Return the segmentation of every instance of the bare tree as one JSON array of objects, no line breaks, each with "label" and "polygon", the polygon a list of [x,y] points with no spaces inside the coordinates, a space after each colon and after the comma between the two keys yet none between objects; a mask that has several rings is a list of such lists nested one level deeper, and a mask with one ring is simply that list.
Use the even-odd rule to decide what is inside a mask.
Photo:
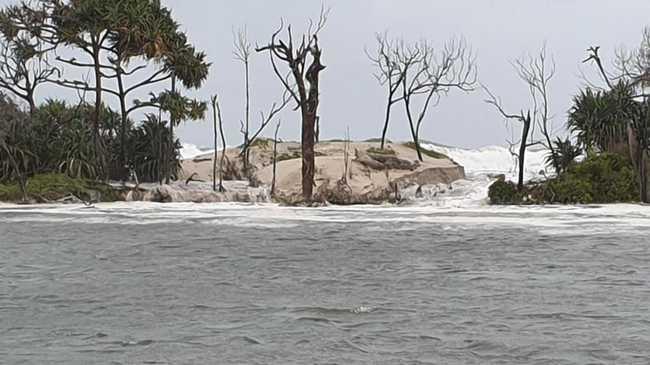
[{"label": "bare tree", "polygon": [[341,179],[341,181],[344,185],[349,186],[349,182],[348,180],[350,169],[349,170],[350,164],[350,143],[351,145],[350,136],[350,130],[349,125],[346,130],[346,136],[344,144],[344,170],[343,175]]},{"label": "bare tree", "polygon": [[281,123],[279,120],[276,126],[274,137],[273,156],[273,174],[271,188],[271,196],[275,196],[276,188],[277,163],[277,150],[278,136]]},{"label": "bare tree", "polygon": [[377,50],[375,54],[365,52],[376,69],[375,77],[381,85],[387,87],[387,99],[384,123],[383,125],[380,148],[384,149],[393,105],[403,100],[403,97],[399,96],[398,91],[406,74],[402,69],[397,61],[399,53],[399,49],[403,47],[403,42],[389,39],[387,33],[376,33]]},{"label": "bare tree", "polygon": [[[422,41],[412,45],[401,45],[397,50],[396,60],[399,69],[403,74],[401,81],[402,97],[414,144],[420,161],[423,159],[419,143],[421,128],[423,122],[431,106],[437,105],[441,97],[448,94],[453,88],[465,92],[473,91],[477,81],[476,62],[472,51],[463,39],[448,41],[437,55],[434,48],[429,42]],[[414,115],[415,100],[419,96],[423,97],[418,114]]]},{"label": "bare tree", "polygon": [[[256,48],[256,52],[269,52],[271,62],[274,72],[296,103],[298,108],[301,112],[302,126],[302,188],[303,198],[308,201],[312,200],[315,171],[315,126],[318,115],[319,99],[319,86],[320,74],[325,68],[321,61],[322,52],[318,40],[318,35],[325,25],[327,19],[328,11],[322,8],[318,22],[310,21],[308,32],[301,37],[299,43],[294,44],[294,37],[290,24],[286,28],[286,40],[277,39],[285,28],[283,21],[278,30],[272,34],[271,39],[268,45]],[[282,61],[287,65],[295,83],[295,87],[288,82],[279,70],[276,60]]]},{"label": "bare tree", "polygon": [[533,134],[535,134],[530,131],[534,129],[533,117],[531,115],[531,110],[523,111],[523,110],[518,114],[512,114],[508,113],[503,109],[501,101],[485,87],[484,88],[489,97],[486,101],[489,104],[495,106],[501,115],[508,120],[513,120],[522,124],[521,138],[519,142],[519,151],[516,155],[518,162],[518,189],[523,191],[524,183],[525,159],[525,155],[528,148],[539,143],[533,141],[529,141]]},{"label": "bare tree", "polygon": [[[646,27],[643,32],[642,40],[640,46],[635,50],[629,52],[624,49],[619,50],[616,55],[615,66],[619,74],[618,78],[624,78],[630,81],[633,85],[641,90],[641,96],[644,96],[645,90],[650,84],[650,27]],[[596,52],[595,58],[592,54],[590,58],[598,62],[599,58]],[[611,83],[607,84],[612,88]]]},{"label": "bare tree", "polygon": [[[223,123],[220,106],[217,95],[214,95],[211,100],[213,110],[214,130],[214,147],[215,147],[213,163],[213,190],[217,192],[216,175],[216,162],[218,146],[217,139],[217,134],[221,133],[221,140],[223,148],[220,158],[219,167],[219,181],[218,192],[226,192],[223,183],[224,165],[226,154],[226,144],[225,135],[223,129]],[[218,125],[219,132],[217,132],[217,123]]]},{"label": "bare tree", "polygon": [[266,128],[273,120],[291,101],[291,97],[287,91],[283,95],[282,99],[280,103],[275,102],[271,105],[270,110],[266,113],[260,111],[260,124],[257,130],[250,135],[249,134],[248,141],[241,147],[241,156],[248,155],[250,149],[256,141]]},{"label": "bare tree", "polygon": [[[489,97],[486,102],[494,106],[505,119],[522,123],[521,138],[518,142],[519,148],[517,153],[512,153],[518,158],[518,187],[521,191],[524,186],[525,158],[527,149],[538,144],[550,149],[552,148],[548,89],[548,85],[555,73],[555,65],[547,58],[545,46],[542,48],[538,55],[521,58],[512,63],[517,75],[527,85],[530,95],[531,105],[526,110],[522,109],[518,114],[506,112],[500,99],[495,96],[487,87],[482,86]],[[543,141],[537,140],[535,130],[536,126],[541,132]],[[516,142],[508,142],[512,149]]]},{"label": "bare tree", "polygon": [[[243,146],[249,146],[250,120],[250,60],[252,52],[252,46],[249,41],[246,28],[240,28],[234,36],[234,56],[237,61],[241,62],[244,67],[245,97],[245,112],[244,119],[241,123],[241,132],[243,135]],[[249,156],[248,149],[242,151],[243,163],[246,174],[248,177],[249,163]]]},{"label": "bare tree", "polygon": [[554,132],[552,122],[552,117],[550,113],[549,84],[555,75],[556,69],[553,59],[547,56],[546,46],[543,46],[535,57],[531,56],[514,61],[514,66],[520,79],[526,83],[529,89],[531,100],[533,104],[533,121],[541,134],[542,138],[540,142],[549,152],[554,162],[554,167],[558,173],[560,168],[557,164],[557,155],[552,141]]}]

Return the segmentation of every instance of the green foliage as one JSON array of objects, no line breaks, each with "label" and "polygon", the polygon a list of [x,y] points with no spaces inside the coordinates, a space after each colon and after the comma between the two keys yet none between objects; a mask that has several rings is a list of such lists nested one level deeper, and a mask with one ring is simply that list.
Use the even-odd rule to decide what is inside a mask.
[{"label": "green foliage", "polygon": [[489,190],[489,197],[492,204],[550,204],[556,203],[565,204],[601,204],[627,202],[632,202],[638,200],[639,194],[638,181],[632,163],[626,158],[616,154],[605,154],[593,155],[582,162],[573,164],[557,177],[541,183],[532,183],[525,186],[523,190],[519,191],[514,183],[501,180],[494,183]]},{"label": "green foliage", "polygon": [[569,137],[564,140],[558,137],[553,143],[553,152],[549,152],[546,158],[546,162],[548,166],[552,166],[558,174],[562,173],[568,169],[582,153],[581,148],[573,144]]},{"label": "green foliage", "polygon": [[165,178],[164,174],[167,173],[175,180],[178,176],[181,168],[179,150],[181,146],[179,141],[175,139],[173,148],[169,149],[170,132],[164,121],[160,121],[155,115],[148,115],[146,120],[130,134],[129,144],[128,149],[129,163],[136,173],[140,182],[157,182],[161,181]]},{"label": "green foliage", "polygon": [[39,163],[38,157],[30,150],[32,135],[28,116],[11,100],[0,92],[0,182],[7,180],[18,179],[22,179],[25,175],[36,169]]},{"label": "green foliage", "polygon": [[368,155],[369,154],[384,155],[396,155],[396,152],[393,150],[389,148],[385,148],[383,149],[376,147],[372,147],[367,150]]},{"label": "green foliage", "polygon": [[489,194],[488,194],[491,204],[496,205],[515,205],[522,204],[526,195],[525,193],[519,191],[516,184],[512,182],[500,179],[489,187]]},{"label": "green foliage", "polygon": [[207,103],[188,98],[183,96],[179,92],[165,91],[157,95],[152,95],[150,103],[157,105],[162,110],[169,113],[172,120],[179,122],[187,120],[199,120],[204,118],[207,110]]},{"label": "green foliage", "polygon": [[[23,175],[29,176],[36,174],[61,173],[74,178],[94,180],[100,178],[97,169],[91,119],[95,109],[89,105],[70,106],[61,101],[49,100],[35,110],[34,114],[30,117],[23,112],[10,100],[0,97],[0,182],[16,181]],[[179,143],[176,139],[172,147],[167,123],[158,121],[156,117],[150,116],[136,128],[127,120],[126,137],[127,164],[133,168],[141,182],[157,182],[161,180],[161,171],[165,171],[175,178],[180,171]],[[108,176],[117,179],[117,172],[120,165],[120,145],[119,130],[121,122],[119,115],[107,108],[103,108],[101,113],[100,128],[102,141],[105,147],[108,161],[116,175]]]},{"label": "green foliage", "polygon": [[[441,153],[423,148],[424,147],[420,146],[420,151],[422,154],[435,159],[449,159],[449,157]],[[406,147],[416,150],[416,146],[414,142],[408,142],[403,144]]]},{"label": "green foliage", "polygon": [[[40,202],[49,202],[58,200],[72,195],[85,200],[91,200],[98,195],[102,201],[116,201],[119,193],[109,186],[105,184],[85,179],[72,178],[64,174],[40,174],[29,178],[26,185],[26,193],[28,199]],[[17,202],[22,200],[22,193],[17,183],[9,183],[7,184],[0,184],[0,201],[13,201]]]},{"label": "green foliage", "polygon": [[578,142],[585,150],[590,151],[595,150],[605,152],[611,152],[616,145],[627,142],[627,128],[628,122],[636,113],[638,107],[632,95],[633,89],[621,81],[612,90],[595,92],[589,88],[574,98],[574,104],[569,113],[568,124],[569,130],[577,136]]},{"label": "green foliage", "polygon": [[639,195],[638,182],[633,164],[626,158],[615,154],[603,154],[592,156],[581,163],[572,166],[557,178],[549,181],[546,189],[545,200],[549,202],[565,203],[606,203],[629,202],[638,200]]}]

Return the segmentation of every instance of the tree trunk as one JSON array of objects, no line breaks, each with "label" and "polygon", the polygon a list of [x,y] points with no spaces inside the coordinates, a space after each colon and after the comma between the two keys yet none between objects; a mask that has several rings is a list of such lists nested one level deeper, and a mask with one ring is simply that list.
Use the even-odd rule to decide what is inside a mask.
[{"label": "tree trunk", "polygon": [[[170,129],[168,145],[167,152],[168,156],[165,162],[165,171],[166,169],[165,178],[165,183],[170,185],[171,179],[171,164],[173,160],[174,153],[173,153],[175,149],[174,128],[177,121],[173,111],[170,115]],[[176,93],[176,78],[174,75],[171,80],[171,89],[172,93]]]},{"label": "tree trunk", "polygon": [[528,138],[531,126],[531,120],[530,115],[523,120],[523,124],[522,137],[519,151],[518,160],[519,164],[518,179],[518,188],[521,192],[524,187],[525,158],[527,148]]},{"label": "tree trunk", "polygon": [[224,130],[223,129],[223,122],[220,111],[218,108],[219,120],[219,128],[221,136],[222,146],[222,151],[219,170],[220,170],[219,191],[222,192],[226,192],[223,184],[224,164],[226,156],[226,148],[227,148]]},{"label": "tree trunk", "polygon": [[27,96],[29,107],[30,112],[30,116],[33,116],[37,109],[37,105],[36,104],[34,95],[33,91],[29,91]]},{"label": "tree trunk", "polygon": [[315,146],[314,132],[315,128],[316,116],[313,112],[307,110],[303,111],[302,120],[302,139],[301,143],[302,151],[302,188],[304,200],[311,201],[313,195],[313,191],[315,171],[315,159],[314,144]]},{"label": "tree trunk", "polygon": [[[385,142],[389,125],[390,118],[392,106],[392,103],[389,99],[389,101],[386,108],[384,125],[383,128],[381,139],[381,143],[380,148],[383,150],[385,146]],[[391,97],[392,99],[392,94]]]},{"label": "tree trunk", "polygon": [[95,148],[97,167],[100,176],[106,178],[105,169],[103,145],[100,136],[100,125],[102,102],[102,79],[100,63],[100,50],[99,45],[93,45],[93,56],[95,79],[95,107],[93,119],[93,137]]},{"label": "tree trunk", "polygon": [[[325,69],[321,62],[321,51],[317,43],[311,49],[313,60],[306,73],[305,77],[309,84],[309,91],[306,100],[301,103],[302,121],[302,180],[303,198],[307,201],[311,201],[313,196],[313,192],[315,172],[315,128],[318,116],[319,98],[319,73]],[[294,69],[294,75],[298,76],[299,72]],[[304,81],[302,87],[303,92],[300,94],[304,96]],[[296,77],[298,81],[302,77]]]},{"label": "tree trunk", "polygon": [[412,121],[412,117],[410,109],[410,107],[407,102],[405,102],[407,115],[409,122],[410,129],[413,141],[417,154],[417,156],[420,162],[423,162],[423,156],[420,149],[419,140],[418,136]]},{"label": "tree trunk", "polygon": [[245,117],[244,140],[244,148],[246,148],[243,158],[244,171],[246,176],[250,183],[251,179],[250,166],[249,140],[250,118],[250,92],[249,69],[249,64],[248,59],[244,62],[245,68],[245,80],[246,94]]},{"label": "tree trunk", "polygon": [[128,119],[126,101],[126,95],[124,91],[124,85],[121,65],[121,61],[118,60],[116,67],[116,75],[118,86],[121,116],[120,127],[120,156],[119,177],[123,182],[127,180],[128,174],[128,167],[126,155],[126,147],[127,121]]},{"label": "tree trunk", "polygon": [[271,188],[271,197],[275,196],[276,185],[277,167],[277,151],[278,135],[280,126],[280,122],[278,122],[275,132],[274,137],[273,158],[273,172]]},{"label": "tree trunk", "polygon": [[216,108],[216,104],[213,100],[213,121],[214,143],[213,168],[212,174],[213,176],[213,191],[217,192],[217,184],[216,179],[217,171],[218,139],[217,112]]},{"label": "tree trunk", "polygon": [[639,183],[640,201],[644,203],[648,203],[648,197],[646,167],[646,160],[645,158],[646,152],[641,140],[637,144],[636,160],[637,166],[637,171],[639,179]]}]

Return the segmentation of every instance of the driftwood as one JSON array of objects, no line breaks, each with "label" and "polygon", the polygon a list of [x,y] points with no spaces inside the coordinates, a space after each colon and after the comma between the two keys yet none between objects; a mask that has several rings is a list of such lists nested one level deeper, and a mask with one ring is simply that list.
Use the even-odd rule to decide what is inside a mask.
[{"label": "driftwood", "polygon": [[419,162],[412,162],[407,160],[401,159],[395,156],[391,155],[369,154],[372,159],[378,161],[383,164],[386,168],[390,169],[399,170],[407,170],[412,171],[416,170],[419,166]]},{"label": "driftwood", "polygon": [[205,182],[205,180],[198,179],[194,178],[199,174],[195,172],[185,181],[185,185],[189,185],[190,182]]},{"label": "driftwood", "polygon": [[391,155],[371,154],[355,149],[355,153],[356,157],[355,161],[360,163],[365,166],[375,170],[405,170],[414,171],[419,167],[419,163],[401,159],[395,156]]},{"label": "driftwood", "polygon": [[355,161],[365,166],[375,170],[385,170],[386,166],[382,163],[370,157],[366,152],[355,149],[355,154],[356,158]]}]

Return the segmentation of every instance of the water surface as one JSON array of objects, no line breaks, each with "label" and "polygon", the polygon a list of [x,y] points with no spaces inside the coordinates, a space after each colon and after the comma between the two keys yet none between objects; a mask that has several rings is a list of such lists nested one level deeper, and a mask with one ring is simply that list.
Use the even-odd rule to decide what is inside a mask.
[{"label": "water surface", "polygon": [[10,364],[512,364],[646,364],[650,362],[650,208],[637,206],[522,208],[357,207],[353,208],[297,209],[271,206],[116,204],[93,207],[0,207],[0,362]]}]

